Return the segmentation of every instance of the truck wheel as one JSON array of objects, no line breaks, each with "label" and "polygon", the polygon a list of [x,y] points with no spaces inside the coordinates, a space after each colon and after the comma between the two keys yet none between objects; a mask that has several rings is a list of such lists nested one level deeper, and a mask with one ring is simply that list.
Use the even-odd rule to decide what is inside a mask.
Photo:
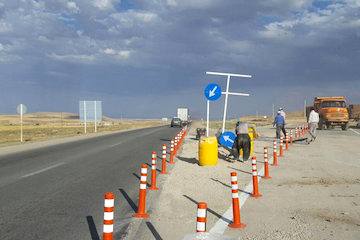
[{"label": "truck wheel", "polygon": [[346,124],[345,124],[341,126],[342,130],[344,130],[344,131],[348,129],[349,125],[348,123]]},{"label": "truck wheel", "polygon": [[326,123],[326,129],[330,130],[329,129],[331,128],[331,124],[330,123]]},{"label": "truck wheel", "polygon": [[318,126],[319,131],[320,130],[323,130],[324,128],[324,123],[322,119],[320,119]]}]

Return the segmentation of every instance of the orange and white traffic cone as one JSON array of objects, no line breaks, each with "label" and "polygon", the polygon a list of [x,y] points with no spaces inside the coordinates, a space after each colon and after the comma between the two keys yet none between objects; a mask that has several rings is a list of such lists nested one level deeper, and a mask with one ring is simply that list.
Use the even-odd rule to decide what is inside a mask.
[{"label": "orange and white traffic cone", "polygon": [[231,172],[231,177],[232,197],[233,215],[233,219],[232,223],[229,224],[229,227],[234,228],[244,228],[246,225],[243,223],[241,223],[240,204],[238,192],[238,186],[237,173],[235,172]]},{"label": "orange and white traffic cone", "polygon": [[290,133],[290,144],[294,143],[293,142],[293,131],[291,128]]},{"label": "orange and white traffic cone", "polygon": [[271,178],[269,174],[269,170],[268,157],[268,148],[266,147],[264,147],[264,177],[262,178],[266,179],[270,179]]},{"label": "orange and white traffic cone", "polygon": [[140,183],[139,196],[137,213],[135,214],[134,215],[135,218],[148,218],[149,216],[146,212],[146,197],[147,179],[147,166],[146,164],[142,164],[141,167],[141,174]]},{"label": "orange and white traffic cone", "polygon": [[150,190],[156,190],[160,189],[156,186],[156,163],[157,155],[155,151],[153,151],[152,154],[152,158],[151,175],[151,185],[149,189]]},{"label": "orange and white traffic cone", "polygon": [[206,232],[207,213],[207,204],[204,202],[199,202],[198,205],[197,213],[197,217],[196,232]]},{"label": "orange and white traffic cone", "polygon": [[279,156],[282,157],[284,156],[283,145],[283,136],[281,136],[280,139],[280,143],[279,152],[280,150]]},{"label": "orange and white traffic cone", "polygon": [[167,148],[166,144],[163,144],[162,149],[162,167],[161,174],[167,174],[166,166],[167,162],[166,164],[167,157],[166,148]]},{"label": "orange and white traffic cone", "polygon": [[174,140],[171,140],[170,156],[170,161],[169,162],[170,164],[174,164],[175,163],[174,160]]},{"label": "orange and white traffic cone", "polygon": [[251,195],[252,197],[257,198],[261,197],[262,196],[259,192],[258,182],[257,167],[256,160],[256,156],[253,156],[252,159],[252,167],[253,183],[253,191]]},{"label": "orange and white traffic cone", "polygon": [[273,144],[273,164],[271,165],[276,166],[278,166],[278,162],[277,151],[277,141],[278,140],[274,139]]},{"label": "orange and white traffic cone", "polygon": [[114,216],[114,199],[115,197],[113,193],[111,192],[106,192],[104,196],[104,212],[103,231],[103,240],[113,240],[113,234]]},{"label": "orange and white traffic cone", "polygon": [[179,137],[175,136],[174,145],[175,153],[174,157],[175,156],[177,155],[178,147],[178,138]]},{"label": "orange and white traffic cone", "polygon": [[288,132],[285,138],[285,150],[289,150],[289,137]]}]

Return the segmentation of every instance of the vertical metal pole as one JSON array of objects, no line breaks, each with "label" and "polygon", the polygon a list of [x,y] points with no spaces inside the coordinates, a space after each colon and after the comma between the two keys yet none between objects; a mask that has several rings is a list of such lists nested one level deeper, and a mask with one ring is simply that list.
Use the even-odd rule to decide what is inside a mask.
[{"label": "vertical metal pole", "polygon": [[275,105],[273,103],[272,106],[272,118],[276,117],[275,116],[274,113],[275,115],[275,111],[274,108],[275,110]]},{"label": "vertical metal pole", "polygon": [[23,106],[21,103],[20,108],[20,117],[21,131],[21,137],[20,135],[21,139],[21,142],[23,142]]},{"label": "vertical metal pole", "polygon": [[225,104],[224,109],[223,120],[222,133],[224,133],[225,129],[226,116],[227,112],[227,107],[228,97],[229,89],[230,79],[230,75],[228,75],[227,79],[227,83],[225,95]]},{"label": "vertical metal pole", "polygon": [[86,135],[87,131],[87,119],[86,112],[87,114],[86,107],[86,101],[84,101],[84,132]]},{"label": "vertical metal pole", "polygon": [[97,101],[94,101],[94,119],[95,117],[94,124],[94,131],[96,134],[97,130],[97,115],[96,111],[97,113],[96,105]]},{"label": "vertical metal pole", "polygon": [[209,108],[210,102],[211,101],[207,100],[207,123],[206,132],[208,138],[209,136]]},{"label": "vertical metal pole", "polygon": [[304,101],[304,118],[306,118],[306,106],[307,102],[306,104],[306,98]]}]

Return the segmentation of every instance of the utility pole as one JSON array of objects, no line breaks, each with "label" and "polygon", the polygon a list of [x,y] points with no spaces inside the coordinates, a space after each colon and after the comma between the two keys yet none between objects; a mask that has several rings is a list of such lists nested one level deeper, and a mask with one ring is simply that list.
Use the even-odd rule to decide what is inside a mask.
[{"label": "utility pole", "polygon": [[306,107],[307,103],[305,98],[304,103],[304,118],[306,118]]},{"label": "utility pole", "polygon": [[272,104],[272,118],[276,117],[275,116],[275,106],[276,105]]},{"label": "utility pole", "polygon": [[94,101],[94,131],[96,134],[97,130],[97,115],[96,102],[98,101]]}]

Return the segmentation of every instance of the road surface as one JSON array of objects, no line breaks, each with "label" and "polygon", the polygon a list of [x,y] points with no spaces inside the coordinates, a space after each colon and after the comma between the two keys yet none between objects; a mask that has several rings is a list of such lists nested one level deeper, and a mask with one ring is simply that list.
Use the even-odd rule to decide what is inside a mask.
[{"label": "road surface", "polygon": [[139,181],[135,175],[139,175],[140,164],[144,162],[150,162],[151,151],[155,150],[159,152],[163,143],[168,144],[170,139],[180,130],[166,126],[136,130],[115,134],[42,148],[0,157],[0,227],[1,239],[21,240],[56,239],[62,240],[69,239],[100,239],[102,235],[103,203],[103,194],[108,191],[113,191],[116,195],[115,231],[120,235],[129,222],[134,211],[130,204],[131,200],[136,203],[137,199]]}]

